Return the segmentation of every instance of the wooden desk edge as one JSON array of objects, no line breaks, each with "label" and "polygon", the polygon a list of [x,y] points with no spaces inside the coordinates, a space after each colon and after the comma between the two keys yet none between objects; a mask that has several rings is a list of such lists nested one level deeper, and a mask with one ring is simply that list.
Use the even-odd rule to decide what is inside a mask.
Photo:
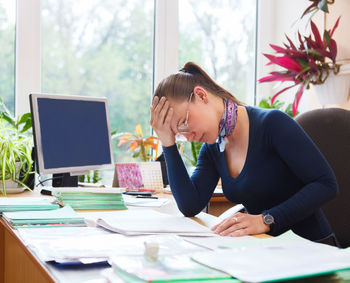
[{"label": "wooden desk edge", "polygon": [[[33,254],[24,243],[17,233],[15,233],[12,227],[10,227],[8,223],[1,217],[0,218],[0,226],[1,224],[4,230],[3,233],[3,236],[0,237],[0,241],[2,238],[4,245],[5,243],[5,235],[4,235],[6,231],[13,237],[17,239],[20,246],[20,247],[30,259],[31,260],[38,266],[40,271],[44,277],[49,281],[47,282],[55,282],[55,280],[50,274],[50,272],[39,259],[34,256]],[[0,271],[2,271],[1,275],[5,278],[5,260],[4,249],[1,253],[1,259],[3,260],[2,265]]]}]

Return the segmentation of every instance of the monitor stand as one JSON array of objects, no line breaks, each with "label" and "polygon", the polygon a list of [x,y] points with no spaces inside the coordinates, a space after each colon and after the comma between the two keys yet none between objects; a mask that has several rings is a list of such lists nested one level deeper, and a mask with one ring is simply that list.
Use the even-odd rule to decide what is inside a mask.
[{"label": "monitor stand", "polygon": [[77,187],[78,185],[78,176],[71,176],[70,173],[63,173],[61,174],[53,174],[52,186],[55,187]]}]

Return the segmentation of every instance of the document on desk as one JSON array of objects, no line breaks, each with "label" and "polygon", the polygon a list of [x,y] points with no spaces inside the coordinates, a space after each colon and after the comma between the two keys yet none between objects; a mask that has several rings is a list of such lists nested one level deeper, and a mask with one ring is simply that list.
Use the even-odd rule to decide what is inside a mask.
[{"label": "document on desk", "polygon": [[17,211],[38,210],[45,210],[58,209],[60,205],[56,204],[53,204],[54,199],[49,197],[18,197],[14,198],[0,198],[0,216],[2,212],[11,211]]},{"label": "document on desk", "polygon": [[[149,260],[143,256],[136,257],[124,256],[116,256],[111,258],[112,266],[115,271],[124,273],[125,278],[125,282],[132,282],[138,279],[144,280],[146,282],[155,282],[178,281],[183,282],[193,280],[212,280],[216,279],[220,280],[232,278],[231,276],[223,272],[209,268],[196,262],[191,260],[190,256],[185,254],[186,255],[166,256],[160,256],[158,260],[154,261]],[[135,282],[140,282],[139,280]]]},{"label": "document on desk", "polygon": [[38,228],[44,226],[48,226],[52,227],[57,226],[86,226],[86,224],[83,217],[79,216],[69,205],[65,207],[60,209],[53,210],[37,211],[28,211],[6,212],[3,213],[3,218],[11,225],[16,228],[19,227],[28,228],[33,227]]},{"label": "document on desk", "polygon": [[23,229],[18,229],[19,234],[27,246],[31,248],[38,256],[41,260],[46,261],[66,262],[91,259],[106,260],[108,257],[117,255],[124,256],[143,256],[145,248],[144,243],[149,242],[157,243],[159,250],[159,255],[163,256],[168,255],[177,255],[205,251],[206,249],[189,243],[174,235],[150,235],[129,237],[107,231],[107,230],[91,227],[71,228],[73,227],[63,227],[61,228],[49,228],[35,229],[31,228]]},{"label": "document on desk", "polygon": [[112,231],[126,235],[160,234],[171,234],[195,236],[217,236],[208,228],[199,224],[193,220],[179,215],[174,215],[164,214],[153,210],[145,209],[134,209],[136,210],[122,211],[117,211],[97,219],[96,223],[100,226]]},{"label": "document on desk", "polygon": [[125,205],[129,206],[148,207],[160,207],[170,202],[172,200],[165,198],[156,198],[158,199],[150,198],[138,198],[134,196],[124,195],[123,196]]},{"label": "document on desk", "polygon": [[292,279],[319,275],[331,273],[341,270],[350,269],[350,249],[344,250],[322,244],[314,243],[310,241],[300,241],[292,243],[285,243],[281,242],[274,245],[270,244],[265,246],[254,246],[243,249],[232,249],[224,251],[209,252],[199,253],[192,256],[195,261],[221,271],[228,273],[234,277],[243,281],[256,282]]},{"label": "document on desk", "polygon": [[219,239],[211,237],[188,237],[184,236],[183,239],[191,243],[213,250],[217,250],[238,249],[243,250],[249,247],[275,246],[281,244],[294,244],[297,242],[309,242],[309,240],[303,238],[297,235],[290,230],[277,237],[258,238],[253,236],[249,236],[231,237],[230,236],[220,237]]}]

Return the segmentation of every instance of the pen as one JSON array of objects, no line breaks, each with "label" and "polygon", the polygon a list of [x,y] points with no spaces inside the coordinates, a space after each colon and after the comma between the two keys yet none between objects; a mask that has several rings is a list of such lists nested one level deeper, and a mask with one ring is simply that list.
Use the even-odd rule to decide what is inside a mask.
[{"label": "pen", "polygon": [[138,195],[140,196],[136,196],[136,198],[140,198],[151,199],[158,199],[158,197],[154,196],[144,196]]}]

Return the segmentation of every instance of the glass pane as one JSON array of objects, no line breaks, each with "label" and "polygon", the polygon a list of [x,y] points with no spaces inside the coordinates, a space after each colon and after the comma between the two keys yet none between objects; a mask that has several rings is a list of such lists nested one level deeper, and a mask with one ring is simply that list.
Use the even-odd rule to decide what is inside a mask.
[{"label": "glass pane", "polygon": [[179,26],[180,30],[179,63],[179,67],[183,66],[186,61],[194,61],[203,67],[215,81],[230,91],[239,99],[249,104],[253,102],[254,91],[255,47],[256,5],[256,0],[179,0]]},{"label": "glass pane", "polygon": [[[152,78],[153,16],[153,0],[88,0],[42,0],[42,92],[102,97],[108,97],[111,129],[120,132],[135,132],[136,124],[141,124],[144,135],[148,135],[150,131],[149,125]],[[134,161],[125,148],[118,148],[114,141],[115,162]]]},{"label": "glass pane", "polygon": [[9,110],[14,114],[15,104],[15,40],[16,32],[15,34],[16,26],[15,28],[16,18],[16,1],[10,0],[0,0],[0,63],[0,96]]}]

